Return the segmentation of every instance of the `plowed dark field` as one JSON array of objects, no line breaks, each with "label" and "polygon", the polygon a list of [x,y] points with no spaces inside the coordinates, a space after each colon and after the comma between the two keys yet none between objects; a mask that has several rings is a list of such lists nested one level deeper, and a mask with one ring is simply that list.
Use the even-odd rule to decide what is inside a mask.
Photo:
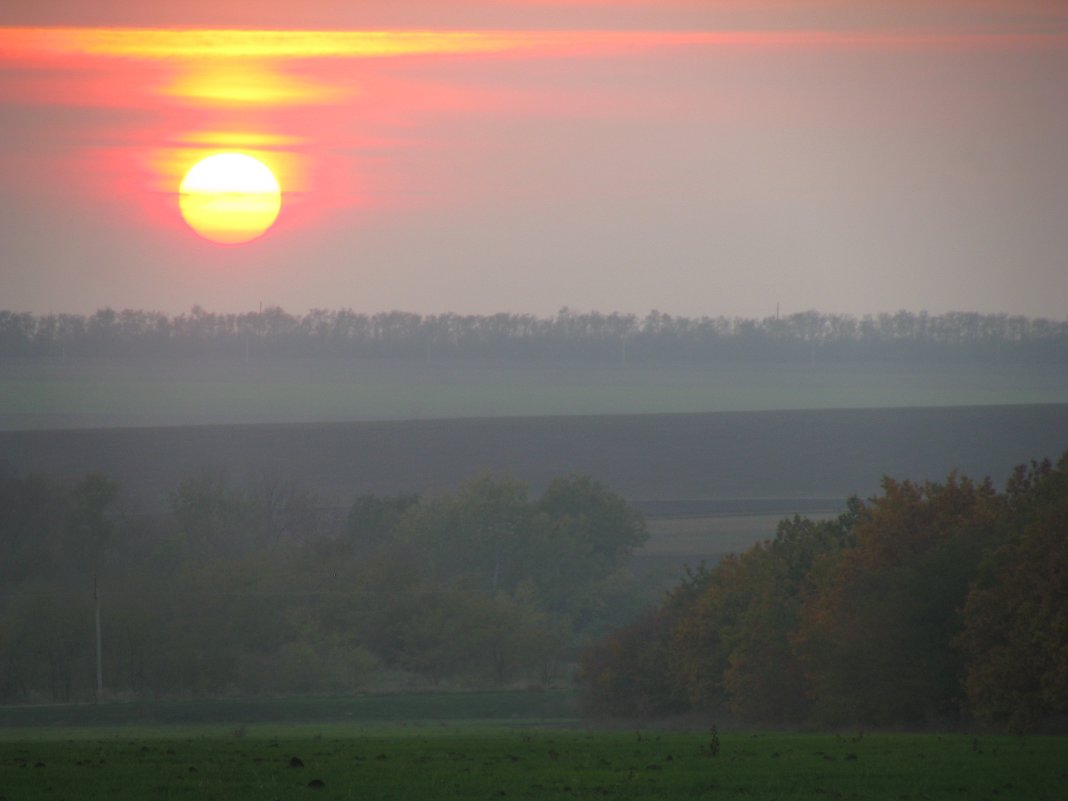
[{"label": "plowed dark field", "polygon": [[1068,404],[1047,405],[634,415],[526,417],[341,423],[234,425],[0,432],[0,469],[70,478],[98,470],[119,480],[130,503],[145,512],[159,507],[181,479],[206,471],[222,471],[235,483],[265,477],[290,480],[347,504],[360,493],[434,492],[452,488],[486,471],[505,473],[528,482],[536,490],[555,476],[575,472],[589,473],[657,517],[784,512],[784,501],[806,499],[803,508],[811,510],[826,500],[832,508],[850,494],[870,495],[878,490],[881,477],[941,480],[954,468],[971,477],[990,476],[1000,485],[1014,465],[1047,456],[1055,459],[1068,448]]}]

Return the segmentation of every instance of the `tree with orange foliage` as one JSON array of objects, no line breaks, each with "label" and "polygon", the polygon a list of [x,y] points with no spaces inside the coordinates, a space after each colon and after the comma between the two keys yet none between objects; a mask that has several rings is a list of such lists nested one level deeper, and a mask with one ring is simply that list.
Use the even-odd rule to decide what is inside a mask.
[{"label": "tree with orange foliage", "polygon": [[951,645],[961,626],[958,613],[980,560],[996,536],[1005,505],[988,480],[980,483],[952,474],[944,484],[883,481],[883,494],[868,503],[856,523],[856,546],[836,552],[816,568],[815,590],[804,602],[793,641],[822,717],[830,723],[915,724],[958,715],[964,702],[958,681],[963,668],[961,655]]},{"label": "tree with orange foliage", "polygon": [[964,628],[957,641],[967,658],[965,686],[973,714],[987,723],[1020,731],[1034,729],[1047,717],[1068,714],[1068,452],[1054,468],[1048,461],[1016,470],[1007,492],[1017,521],[1016,534],[991,557],[969,596],[963,610]]}]

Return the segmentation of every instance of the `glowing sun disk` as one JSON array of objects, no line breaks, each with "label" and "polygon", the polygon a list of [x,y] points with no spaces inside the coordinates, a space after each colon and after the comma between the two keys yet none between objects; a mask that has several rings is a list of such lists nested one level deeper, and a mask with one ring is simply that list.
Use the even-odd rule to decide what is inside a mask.
[{"label": "glowing sun disk", "polygon": [[271,170],[257,159],[242,153],[231,152],[215,154],[199,161],[185,175],[179,189],[179,205],[182,216],[193,230],[205,239],[222,244],[237,244],[250,241],[263,234],[275,222],[281,207],[281,189]]}]

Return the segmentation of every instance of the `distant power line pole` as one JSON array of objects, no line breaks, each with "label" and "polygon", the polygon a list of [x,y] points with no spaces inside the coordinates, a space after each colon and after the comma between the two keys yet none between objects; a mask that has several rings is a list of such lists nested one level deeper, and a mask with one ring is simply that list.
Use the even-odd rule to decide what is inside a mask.
[{"label": "distant power line pole", "polygon": [[98,587],[98,575],[94,569],[94,594],[95,616],[96,654],[96,703],[101,703],[103,692],[102,669],[102,650],[100,601]]}]

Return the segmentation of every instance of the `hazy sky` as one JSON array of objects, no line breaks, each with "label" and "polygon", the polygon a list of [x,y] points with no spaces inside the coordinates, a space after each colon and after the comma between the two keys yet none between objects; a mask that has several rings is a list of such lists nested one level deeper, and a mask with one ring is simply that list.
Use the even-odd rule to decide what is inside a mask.
[{"label": "hazy sky", "polygon": [[[0,16],[0,308],[36,312],[125,308],[236,311],[277,304],[295,313],[316,307],[429,312],[554,312],[560,309],[755,316],[808,309],[860,314],[901,309],[1004,311],[1063,319],[1068,313],[1068,8],[1064,0],[484,0],[280,0],[175,2],[4,0]],[[181,177],[199,158],[224,149],[252,153],[273,169],[283,190],[279,219],[263,236],[245,245],[219,246],[197,236],[182,219],[177,198]]]}]

